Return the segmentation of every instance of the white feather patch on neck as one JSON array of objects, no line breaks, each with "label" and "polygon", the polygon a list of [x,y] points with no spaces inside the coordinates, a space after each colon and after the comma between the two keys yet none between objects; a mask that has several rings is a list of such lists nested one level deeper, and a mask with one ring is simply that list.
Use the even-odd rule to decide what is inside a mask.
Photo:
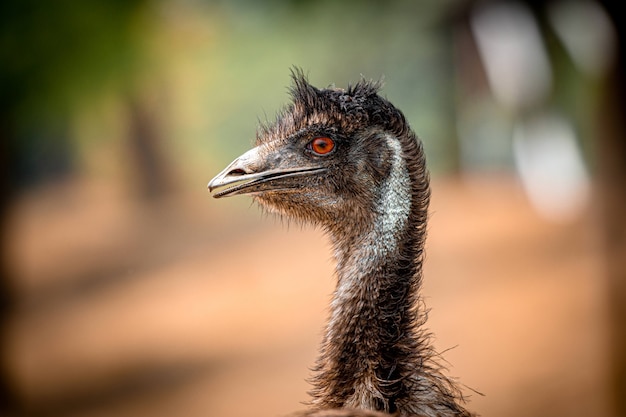
[{"label": "white feather patch on neck", "polygon": [[402,153],[402,149],[398,138],[386,134],[386,142],[391,152],[391,168],[389,176],[382,185],[379,199],[376,205],[378,211],[373,223],[366,233],[359,237],[351,248],[336,254],[338,265],[337,270],[339,281],[332,304],[333,313],[331,317],[331,326],[345,299],[358,296],[358,289],[364,287],[360,281],[364,275],[374,272],[383,260],[396,252],[398,244],[398,234],[406,226],[411,208],[411,184],[407,166]]},{"label": "white feather patch on neck", "polygon": [[[411,208],[411,184],[407,166],[402,153],[402,149],[398,138],[386,134],[385,138],[391,153],[391,168],[389,176],[382,185],[378,202],[376,203],[377,211],[374,222],[365,234],[357,240],[352,250],[336,255],[343,257],[339,261],[337,270],[339,281],[331,306],[332,311],[329,324],[329,339],[332,339],[346,330],[336,328],[345,325],[345,319],[340,321],[340,317],[346,313],[341,307],[350,299],[363,298],[363,291],[375,291],[375,285],[363,282],[363,276],[375,274],[381,263],[390,256],[394,256],[398,249],[398,235],[406,226]],[[376,400],[384,398],[375,381],[375,369],[370,369],[361,380],[356,382],[352,396],[346,401],[346,405],[366,409],[374,409]],[[349,322],[358,323],[358,315],[348,318]]]},{"label": "white feather patch on neck", "polygon": [[[397,241],[399,232],[405,227],[411,210],[411,184],[406,163],[402,154],[402,149],[398,138],[386,134],[386,142],[391,152],[391,167],[389,176],[381,186],[379,199],[375,205],[377,212],[374,222],[368,230],[354,242],[354,247],[349,250],[349,259],[342,259],[347,253],[339,254],[340,268],[352,270],[350,276],[354,277],[372,270],[385,258],[397,250]],[[349,278],[345,274],[342,278]]]},{"label": "white feather patch on neck", "polygon": [[407,167],[402,153],[402,149],[398,139],[388,135],[386,137],[387,143],[392,152],[392,165],[389,178],[383,184],[380,200],[377,205],[380,211],[376,219],[376,223],[370,234],[368,239],[370,244],[376,248],[381,256],[386,256],[388,253],[396,250],[398,233],[406,226],[411,207],[411,185]]}]

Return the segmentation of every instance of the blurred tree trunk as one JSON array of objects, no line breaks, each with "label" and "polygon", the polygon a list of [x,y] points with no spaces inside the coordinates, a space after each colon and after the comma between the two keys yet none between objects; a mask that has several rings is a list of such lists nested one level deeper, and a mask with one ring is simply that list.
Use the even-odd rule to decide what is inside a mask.
[{"label": "blurred tree trunk", "polygon": [[[19,388],[8,372],[9,357],[6,352],[7,325],[20,295],[14,291],[14,281],[7,256],[9,243],[6,233],[12,204],[25,185],[25,178],[31,184],[49,180],[55,175],[57,166],[48,164],[61,152],[70,151],[72,147],[66,132],[59,133],[56,129],[70,119],[76,110],[96,99],[108,88],[121,88],[129,83],[139,72],[144,70],[145,46],[142,42],[151,32],[151,20],[146,18],[152,11],[153,2],[149,0],[130,0],[120,1],[94,0],[87,2],[68,0],[45,2],[37,0],[0,1],[0,155],[0,417],[15,415],[28,405],[21,403]],[[163,184],[158,164],[153,163],[155,152],[151,151],[152,141],[148,139],[146,145],[138,145],[146,162],[139,162],[150,181]],[[130,122],[135,126],[133,138],[148,138],[156,135],[146,128],[139,111]],[[30,158],[34,150],[39,158]],[[153,190],[154,186],[149,185],[143,188]]]},{"label": "blurred tree trunk", "polygon": [[1,109],[0,114],[0,243],[0,416],[14,415],[16,401],[8,371],[8,360],[5,350],[7,326],[13,303],[11,287],[12,281],[9,268],[6,248],[9,243],[6,239],[6,231],[8,224],[9,210],[15,194],[16,186],[14,165],[15,161],[13,150],[14,140],[11,119],[6,112]]},{"label": "blurred tree trunk", "polygon": [[608,277],[608,296],[610,320],[610,344],[611,399],[615,416],[626,417],[626,81],[624,77],[626,73],[625,63],[626,55],[626,36],[625,29],[626,19],[618,2],[601,1],[613,20],[617,36],[618,46],[616,63],[608,79],[602,99],[598,120],[599,126],[597,162],[598,170],[600,207],[602,211],[603,231],[606,253],[606,261]]},{"label": "blurred tree trunk", "polygon": [[127,100],[129,132],[128,143],[132,159],[135,163],[135,174],[137,178],[137,185],[140,196],[147,200],[153,200],[163,196],[172,189],[174,181],[168,163],[168,159],[163,148],[163,139],[161,121],[158,110],[151,106],[149,101],[139,94],[135,93],[130,95]]}]

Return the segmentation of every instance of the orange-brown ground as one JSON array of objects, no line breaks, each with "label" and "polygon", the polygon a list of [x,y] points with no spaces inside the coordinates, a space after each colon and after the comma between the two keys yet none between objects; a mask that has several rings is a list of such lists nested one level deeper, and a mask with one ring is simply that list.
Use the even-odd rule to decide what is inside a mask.
[{"label": "orange-brown ground", "polygon": [[[10,237],[19,309],[10,322],[5,356],[22,403],[32,415],[69,416],[164,416],[277,417],[305,407],[309,367],[313,364],[334,283],[332,259],[326,238],[318,231],[265,218],[243,198],[214,201],[205,194],[174,196],[156,205],[132,203],[108,187],[78,182],[29,193],[16,206]],[[467,388],[471,409],[484,416],[606,416],[604,297],[601,252],[591,219],[568,225],[547,224],[534,213],[513,179],[435,180],[423,294],[430,311],[429,326],[452,374]]]}]

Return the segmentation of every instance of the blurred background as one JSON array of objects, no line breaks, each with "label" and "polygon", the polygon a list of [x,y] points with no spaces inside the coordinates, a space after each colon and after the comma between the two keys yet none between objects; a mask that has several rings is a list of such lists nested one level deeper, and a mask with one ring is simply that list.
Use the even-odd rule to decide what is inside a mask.
[{"label": "blurred background", "polygon": [[624,17],[611,2],[588,0],[538,1],[316,1],[102,0],[49,2],[25,0],[0,4],[0,298],[1,338],[0,416],[278,416],[302,409],[334,282],[330,247],[320,230],[286,226],[260,212],[246,197],[215,201],[206,192],[206,183],[229,162],[253,144],[257,122],[269,119],[288,101],[289,71],[295,65],[303,68],[315,86],[344,86],[363,77],[386,80],[383,94],[403,111],[425,144],[433,179],[433,199],[423,294],[430,311],[429,326],[453,376],[465,387],[470,409],[484,416],[626,416],[626,161],[624,71]]}]

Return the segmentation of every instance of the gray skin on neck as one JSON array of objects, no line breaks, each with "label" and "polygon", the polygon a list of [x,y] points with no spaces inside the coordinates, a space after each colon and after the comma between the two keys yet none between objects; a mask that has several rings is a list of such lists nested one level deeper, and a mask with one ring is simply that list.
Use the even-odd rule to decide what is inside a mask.
[{"label": "gray skin on neck", "polygon": [[[293,103],[281,113],[275,123],[261,127],[257,139],[257,147],[237,159],[208,184],[210,189],[232,185],[214,196],[249,194],[265,208],[291,219],[320,225],[328,232],[335,249],[337,284],[332,300],[329,320],[312,381],[312,408],[309,415],[324,416],[322,410],[334,410],[327,415],[343,415],[340,410],[352,410],[346,416],[371,415],[366,410],[385,412],[401,416],[470,416],[460,404],[462,398],[454,383],[440,372],[427,332],[423,328],[425,313],[419,302],[418,292],[420,288],[429,196],[429,183],[422,145],[410,129],[401,112],[377,94],[379,84],[362,81],[344,91],[337,89],[319,90],[309,85],[302,73],[294,72]],[[335,148],[325,156],[311,153],[311,140],[319,137],[332,138]]]}]

